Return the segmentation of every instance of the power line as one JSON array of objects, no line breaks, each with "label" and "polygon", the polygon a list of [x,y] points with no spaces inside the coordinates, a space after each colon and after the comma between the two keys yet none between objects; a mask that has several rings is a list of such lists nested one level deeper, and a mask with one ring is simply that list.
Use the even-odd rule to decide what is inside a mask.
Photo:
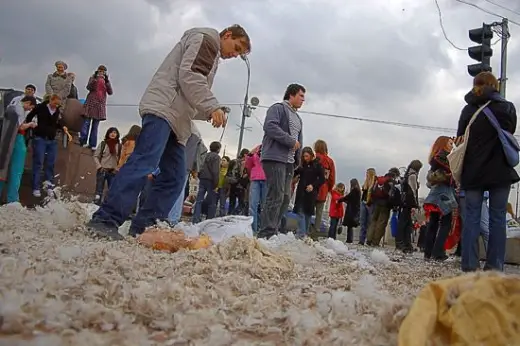
[{"label": "power line", "polygon": [[[507,18],[503,16],[486,9],[483,8],[475,4],[467,2],[463,0],[454,0],[456,1],[463,4],[473,7],[488,14],[504,19]],[[520,26],[520,23],[509,19],[509,22],[516,25]]]},{"label": "power line", "polygon": [[515,14],[520,15],[520,11],[517,11],[509,8],[505,6],[494,2],[495,1],[487,0],[483,0],[493,5],[510,12]]},{"label": "power line", "polygon": [[438,0],[434,0],[435,6],[436,4],[439,19],[439,23],[444,37],[447,42],[454,48],[458,50],[465,51],[467,51],[467,48],[461,48],[454,44],[452,40],[451,41],[447,34],[444,26],[442,12],[438,2]]}]

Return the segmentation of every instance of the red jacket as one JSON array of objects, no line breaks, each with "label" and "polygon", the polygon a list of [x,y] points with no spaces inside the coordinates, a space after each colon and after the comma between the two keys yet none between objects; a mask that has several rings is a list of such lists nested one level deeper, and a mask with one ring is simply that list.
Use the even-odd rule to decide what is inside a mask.
[{"label": "red jacket", "polygon": [[325,183],[320,187],[317,199],[317,201],[322,202],[326,201],[328,193],[334,188],[335,184],[335,166],[334,162],[328,155],[317,153],[316,156],[324,170],[325,176]]},{"label": "red jacket", "polygon": [[337,191],[333,190],[332,192],[331,190],[331,201],[329,211],[329,216],[332,218],[336,218],[340,219],[343,218],[344,214],[344,209],[343,202],[339,202],[339,201],[343,196]]}]

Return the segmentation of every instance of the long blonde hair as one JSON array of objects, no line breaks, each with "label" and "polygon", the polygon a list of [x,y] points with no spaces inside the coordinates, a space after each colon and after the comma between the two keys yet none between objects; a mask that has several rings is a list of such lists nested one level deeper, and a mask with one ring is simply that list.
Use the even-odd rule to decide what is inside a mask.
[{"label": "long blonde hair", "polygon": [[371,190],[369,189],[373,186],[376,179],[376,172],[374,168],[368,168],[366,172],[365,180],[362,187],[363,190]]}]

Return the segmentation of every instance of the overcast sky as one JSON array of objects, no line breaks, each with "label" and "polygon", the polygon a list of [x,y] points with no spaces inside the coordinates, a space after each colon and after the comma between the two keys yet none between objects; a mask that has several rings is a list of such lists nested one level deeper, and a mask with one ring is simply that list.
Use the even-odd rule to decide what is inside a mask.
[{"label": "overcast sky", "polygon": [[[262,106],[281,100],[287,84],[296,82],[307,87],[307,101],[301,110],[456,129],[464,95],[470,88],[471,78],[466,71],[466,65],[472,63],[466,52],[453,49],[442,34],[434,0],[283,0],[227,0],[223,6],[220,1],[126,0],[25,0],[5,2],[0,13],[0,87],[23,88],[26,83],[35,83],[41,95],[47,74],[53,72],[55,60],[64,60],[77,75],[76,84],[82,97],[86,96],[85,83],[99,64],[107,65],[115,93],[109,99],[108,120],[101,126],[101,132],[114,124],[124,133],[133,123],[140,123],[136,105],[154,72],[185,30],[197,26],[213,27],[219,30],[235,23],[243,25],[252,38],[251,68],[251,95],[259,98]],[[340,180],[346,182],[353,177],[362,180],[367,167],[375,167],[380,174],[395,166],[405,166],[413,159],[426,160],[431,145],[440,132],[340,119],[302,113],[304,124],[304,145],[311,145],[317,138],[328,141],[330,154],[335,159]],[[448,37],[457,45],[464,48],[472,45],[467,30],[500,19],[453,0],[439,0]],[[241,59],[221,62],[213,90],[222,103],[243,103],[247,67]],[[519,101],[520,59],[520,26],[511,24],[512,37],[509,44],[508,88],[507,97],[514,102]],[[223,139],[227,154],[236,154],[241,108],[233,105],[228,128]],[[257,109],[247,123],[252,129],[245,134],[244,146],[249,148],[261,142],[265,109]],[[520,16],[483,1],[466,0],[519,23]],[[219,139],[221,132],[200,121],[199,126],[206,143]],[[520,2],[516,0],[493,1],[520,13]],[[496,45],[492,60],[494,72],[499,73],[500,45]],[[427,188],[422,188],[421,195],[427,194]]]}]

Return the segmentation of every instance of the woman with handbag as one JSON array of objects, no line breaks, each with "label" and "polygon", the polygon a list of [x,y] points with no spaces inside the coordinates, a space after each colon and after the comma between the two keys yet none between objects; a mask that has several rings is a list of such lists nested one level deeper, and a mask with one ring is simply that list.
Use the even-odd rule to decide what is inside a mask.
[{"label": "woman with handbag", "polygon": [[455,156],[456,161],[463,163],[454,172],[454,176],[464,192],[465,204],[465,219],[462,235],[462,250],[461,269],[466,272],[475,271],[480,268],[477,240],[480,234],[481,211],[485,191],[489,191],[489,241],[484,270],[495,270],[502,271],[505,259],[506,235],[506,220],[507,206],[511,185],[520,181],[520,177],[514,168],[518,163],[518,144],[513,136],[517,123],[516,109],[512,103],[504,99],[499,93],[499,82],[491,72],[482,72],[474,78],[472,90],[465,96],[466,106],[462,109],[457,132],[461,146],[455,150],[450,159],[450,165]]}]

